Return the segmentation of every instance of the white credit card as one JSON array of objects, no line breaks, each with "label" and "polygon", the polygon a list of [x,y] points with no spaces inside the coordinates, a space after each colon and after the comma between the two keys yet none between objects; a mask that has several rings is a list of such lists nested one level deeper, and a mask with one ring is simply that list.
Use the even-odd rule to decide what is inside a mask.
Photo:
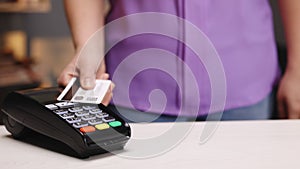
[{"label": "white credit card", "polygon": [[100,104],[109,89],[111,82],[110,80],[96,80],[96,84],[94,89],[90,90],[85,90],[80,87],[80,83],[78,79],[74,77],[71,80],[63,91],[58,97],[57,100],[60,101],[67,101],[85,103],[96,104]]}]

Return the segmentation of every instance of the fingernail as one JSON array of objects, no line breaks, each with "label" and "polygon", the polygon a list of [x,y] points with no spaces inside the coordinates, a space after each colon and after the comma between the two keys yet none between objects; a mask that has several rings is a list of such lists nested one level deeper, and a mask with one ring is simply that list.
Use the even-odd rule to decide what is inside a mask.
[{"label": "fingernail", "polygon": [[109,78],[109,74],[105,73],[101,75],[100,79],[108,80],[107,79]]},{"label": "fingernail", "polygon": [[95,83],[93,79],[91,78],[84,78],[82,81],[82,87],[85,89],[93,89],[95,85]]},{"label": "fingernail", "polygon": [[111,90],[112,92],[115,87],[115,84],[113,83],[111,83]]}]

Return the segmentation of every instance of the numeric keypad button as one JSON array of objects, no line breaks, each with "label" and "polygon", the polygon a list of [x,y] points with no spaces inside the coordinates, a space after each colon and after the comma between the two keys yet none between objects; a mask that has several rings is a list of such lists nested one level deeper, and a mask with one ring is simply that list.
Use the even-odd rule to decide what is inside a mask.
[{"label": "numeric keypad button", "polygon": [[76,112],[83,111],[83,108],[79,107],[75,107],[67,109],[71,112]]},{"label": "numeric keypad button", "polygon": [[80,121],[82,122],[73,123],[73,125],[75,128],[79,128],[88,126],[88,123],[85,121]]},{"label": "numeric keypad button", "polygon": [[65,120],[69,123],[76,123],[81,122],[81,118],[75,117],[71,118],[69,118]]},{"label": "numeric keypad button", "polygon": [[115,118],[114,118],[110,116],[102,118],[104,122],[110,122],[115,121]]},{"label": "numeric keypad button", "polygon": [[96,116],[94,115],[87,115],[85,116],[80,117],[83,118],[81,119],[87,121],[96,119]]},{"label": "numeric keypad button", "polygon": [[88,110],[97,109],[97,106],[85,105],[83,106],[82,106],[84,110]]},{"label": "numeric keypad button", "polygon": [[51,110],[55,110],[59,108],[55,105],[53,104],[49,104],[44,106]]},{"label": "numeric keypad button", "polygon": [[58,102],[60,103],[56,103],[55,105],[61,108],[67,108],[75,106],[75,105],[79,103],[69,102]]},{"label": "numeric keypad button", "polygon": [[102,113],[101,112],[103,111],[101,109],[97,108],[96,109],[92,109],[88,111],[92,114]]},{"label": "numeric keypad button", "polygon": [[98,113],[97,112],[96,117],[101,118],[108,117],[109,115],[109,114],[102,112],[103,113]]},{"label": "numeric keypad button", "polygon": [[80,112],[76,112],[75,115],[79,117],[85,116],[90,114],[89,113],[88,111],[78,111]]},{"label": "numeric keypad button", "polygon": [[57,109],[59,110],[54,110],[53,112],[59,115],[63,114],[68,113],[68,110],[66,109]]},{"label": "numeric keypad button", "polygon": [[99,118],[95,118],[97,119],[90,120],[87,122],[91,125],[95,125],[103,123],[103,120]]},{"label": "numeric keypad button", "polygon": [[61,117],[64,119],[73,118],[74,116],[74,114],[72,113],[66,113],[64,114],[60,114],[60,118]]}]

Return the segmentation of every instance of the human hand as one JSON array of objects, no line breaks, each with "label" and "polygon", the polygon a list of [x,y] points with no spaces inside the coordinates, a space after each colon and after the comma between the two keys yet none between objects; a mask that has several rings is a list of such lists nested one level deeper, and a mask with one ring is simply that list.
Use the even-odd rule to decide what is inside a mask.
[{"label": "human hand", "polygon": [[[66,86],[73,77],[80,77],[80,81],[81,87],[87,90],[92,89],[95,87],[95,80],[97,79],[101,79],[106,80],[109,78],[109,74],[105,73],[105,69],[106,70],[104,61],[101,62],[100,67],[94,60],[94,63],[90,61],[85,61],[81,59],[78,58],[77,54],[65,68],[60,75],[57,80],[58,84],[64,86]],[[104,98],[101,104],[108,105],[112,97],[112,92],[115,85],[112,83]]]},{"label": "human hand", "polygon": [[278,109],[279,113],[279,117],[282,118],[296,119],[300,118],[300,72],[296,70],[291,70],[287,69],[280,83],[277,95]]}]

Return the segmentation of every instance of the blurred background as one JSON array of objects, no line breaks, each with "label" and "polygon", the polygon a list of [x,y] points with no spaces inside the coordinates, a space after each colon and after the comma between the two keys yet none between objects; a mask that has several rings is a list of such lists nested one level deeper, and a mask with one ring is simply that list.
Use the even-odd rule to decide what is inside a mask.
[{"label": "blurred background", "polygon": [[[65,18],[62,1],[52,0],[0,0],[0,68],[0,84],[2,88],[9,85],[15,85],[27,83],[39,83],[41,87],[56,86],[56,77],[63,68],[64,65],[68,63],[73,52],[73,47],[66,19]],[[19,70],[21,72],[17,72],[18,67],[21,69],[22,66],[26,70]],[[12,69],[8,67],[13,67]]]}]

